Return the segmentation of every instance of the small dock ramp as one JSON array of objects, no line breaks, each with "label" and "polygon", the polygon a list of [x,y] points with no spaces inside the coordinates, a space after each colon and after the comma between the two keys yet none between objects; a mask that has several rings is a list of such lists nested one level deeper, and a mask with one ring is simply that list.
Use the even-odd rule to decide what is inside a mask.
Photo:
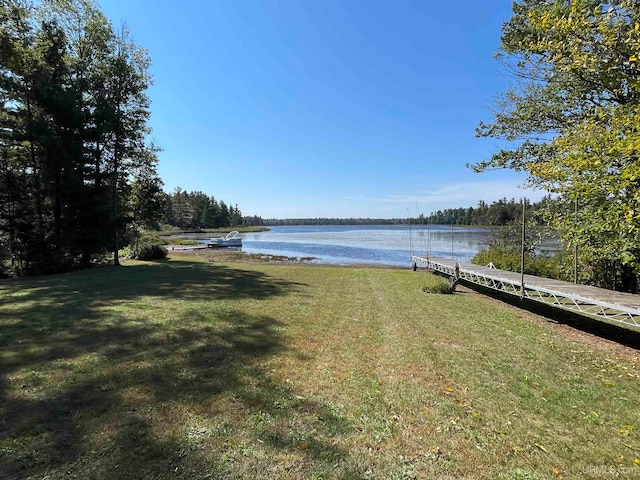
[{"label": "small dock ramp", "polygon": [[633,327],[640,328],[640,295],[626,293],[535,276],[506,271],[490,267],[485,267],[440,257],[427,257],[412,255],[412,260],[416,266],[421,266],[474,284],[543,303],[600,319]]}]

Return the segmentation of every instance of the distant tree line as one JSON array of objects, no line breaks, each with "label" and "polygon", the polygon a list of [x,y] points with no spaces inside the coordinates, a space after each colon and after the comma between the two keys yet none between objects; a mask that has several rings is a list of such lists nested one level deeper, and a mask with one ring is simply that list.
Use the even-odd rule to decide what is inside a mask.
[{"label": "distant tree line", "polygon": [[165,200],[166,205],[163,222],[167,225],[183,229],[195,229],[218,228],[242,226],[244,222],[242,214],[237,204],[231,205],[199,191],[188,192],[178,187],[172,192],[166,195]]},{"label": "distant tree line", "polygon": [[362,218],[303,218],[281,219],[264,219],[257,217],[261,223],[259,225],[278,226],[315,225],[391,225],[407,223],[407,219],[384,219]]},{"label": "distant tree line", "polygon": [[[410,221],[416,223],[491,226],[500,226],[509,225],[522,220],[522,204],[521,200],[503,198],[489,204],[481,200],[476,207],[458,208],[439,210],[428,215],[420,214],[417,219],[397,218],[390,219],[372,218],[299,218],[281,219],[254,217],[244,217],[245,224],[259,226],[265,225],[272,226],[319,225],[390,225],[405,224]],[[526,204],[527,215],[532,215],[554,200],[549,197],[545,197],[539,202],[530,203],[527,199]]]},{"label": "distant tree line", "polygon": [[114,30],[110,22],[89,0],[39,1],[4,0],[0,5],[0,269],[10,275],[57,271],[88,264],[107,251],[113,252],[114,262],[118,264],[118,251],[125,237],[135,230],[155,223],[160,219],[163,209],[162,183],[156,173],[157,149],[145,142],[150,112],[146,91],[151,81],[147,52],[134,44],[127,29]]},{"label": "distant tree line", "polygon": [[[418,218],[418,223],[441,224],[491,226],[504,226],[513,224],[522,220],[522,201],[513,199],[502,198],[489,204],[481,200],[476,207],[459,208],[440,210],[433,212],[427,216],[421,214]],[[550,197],[545,197],[541,201],[532,203],[526,200],[526,215],[529,216],[540,211],[554,200]]]}]

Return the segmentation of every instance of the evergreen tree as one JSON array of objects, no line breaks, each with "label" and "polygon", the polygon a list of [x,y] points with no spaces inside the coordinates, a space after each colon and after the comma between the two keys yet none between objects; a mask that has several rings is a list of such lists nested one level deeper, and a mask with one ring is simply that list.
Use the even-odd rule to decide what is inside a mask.
[{"label": "evergreen tree", "polygon": [[139,165],[134,171],[131,186],[129,198],[129,205],[135,228],[146,229],[157,229],[164,213],[166,206],[166,196],[162,189],[163,183],[156,171],[157,155],[158,149],[152,145],[150,147],[140,152],[138,158],[140,160]]},{"label": "evergreen tree", "polygon": [[[148,129],[149,106],[145,91],[150,82],[147,53],[132,43],[126,30],[115,36],[110,24],[89,0],[44,0],[34,5],[22,0],[4,0],[0,5],[0,100],[0,183],[2,187],[0,213],[0,258],[10,259],[10,271],[18,274],[57,270],[79,264],[86,264],[110,245],[117,263],[118,236],[125,224],[135,220],[119,206],[129,206],[131,192],[140,193],[147,190],[129,188],[135,173],[144,171],[147,177],[155,175],[156,156],[147,154],[149,149],[144,142]],[[106,237],[110,230],[112,239]]]}]

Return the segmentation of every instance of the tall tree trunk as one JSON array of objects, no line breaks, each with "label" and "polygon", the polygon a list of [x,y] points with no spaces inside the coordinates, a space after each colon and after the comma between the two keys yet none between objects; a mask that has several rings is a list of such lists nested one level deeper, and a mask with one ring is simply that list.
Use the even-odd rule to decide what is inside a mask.
[{"label": "tall tree trunk", "polygon": [[112,192],[113,196],[113,215],[114,227],[113,231],[114,253],[114,265],[118,266],[120,265],[119,258],[119,251],[118,212],[118,208],[117,175],[117,166],[114,170],[113,181],[113,188]]},{"label": "tall tree trunk", "polygon": [[35,147],[35,142],[33,134],[34,129],[31,102],[28,95],[25,95],[28,119],[29,141],[29,150],[31,165],[34,170],[34,189],[36,201],[36,206],[38,222],[37,229],[38,235],[42,241],[44,239],[44,223],[42,205],[42,197],[41,186],[40,169],[37,161]]},{"label": "tall tree trunk", "polygon": [[120,135],[120,103],[118,99],[116,110],[116,122],[114,150],[113,192],[113,213],[114,229],[113,233],[114,247],[114,265],[118,266],[120,265],[119,258],[119,240],[118,203],[118,174],[120,158],[119,157],[119,144],[121,140]]}]

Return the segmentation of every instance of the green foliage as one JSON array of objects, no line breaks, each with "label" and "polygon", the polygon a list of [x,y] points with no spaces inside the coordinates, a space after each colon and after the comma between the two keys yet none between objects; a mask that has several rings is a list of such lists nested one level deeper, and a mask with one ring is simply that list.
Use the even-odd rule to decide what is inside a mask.
[{"label": "green foliage", "polygon": [[[237,204],[231,207],[223,201],[219,201],[214,197],[199,191],[188,192],[178,187],[171,193],[166,195],[165,200],[166,207],[164,221],[166,225],[180,229],[194,229],[198,230],[216,228],[238,227],[244,224],[243,216]],[[261,221],[256,219],[253,223],[257,224]]]},{"label": "green foliage", "polygon": [[568,208],[549,209],[547,218],[568,247],[579,246],[581,270],[599,270],[601,264],[614,265],[619,275],[612,283],[626,290],[635,290],[640,266],[640,121],[640,82],[638,64],[640,57],[640,3],[622,0],[610,2],[557,0],[548,2],[524,0],[514,4],[514,15],[503,27],[500,57],[519,80],[519,85],[505,92],[500,99],[492,122],[479,124],[478,136],[503,138],[512,143],[489,160],[475,165],[475,170],[498,167],[525,171],[529,176],[529,182],[555,194]]},{"label": "green foliage", "polygon": [[[522,209],[521,200],[503,198],[490,204],[481,200],[476,207],[456,208],[440,210],[432,212],[428,215],[420,214],[416,220],[411,220],[412,223],[424,224],[457,225],[471,225],[494,226],[509,225],[521,221]],[[245,225],[268,225],[272,226],[289,225],[392,225],[405,224],[408,220],[404,218],[385,219],[373,218],[303,218],[281,219],[263,219],[259,217],[244,217]],[[531,203],[527,201],[527,215],[544,210],[553,200],[548,196],[537,202]]]},{"label": "green foliage", "polygon": [[447,279],[441,276],[429,274],[422,283],[420,288],[422,292],[428,293],[449,294],[454,294],[456,286],[456,282],[452,281],[451,279]]},{"label": "green foliage", "polygon": [[[502,198],[489,204],[484,201],[479,201],[476,207],[459,208],[439,210],[426,216],[421,214],[418,218],[418,224],[463,225],[504,226],[522,222],[522,200]],[[553,201],[550,196],[546,196],[538,202],[531,203],[526,199],[527,219],[535,218],[535,225],[539,224],[540,213]]]},{"label": "green foliage", "polygon": [[160,244],[154,243],[140,246],[137,250],[137,254],[135,258],[139,260],[154,260],[159,259],[166,258],[167,254],[167,249]]},{"label": "green foliage", "polygon": [[130,259],[134,258],[133,255],[132,249],[130,245],[127,245],[119,250],[119,257],[122,259]]},{"label": "green foliage", "polygon": [[[537,225],[537,218],[530,218],[525,229],[525,264],[524,273],[544,277],[572,281],[574,277],[573,256],[562,250],[551,256],[539,254],[536,248],[548,234],[545,228]],[[487,247],[475,255],[471,261],[478,265],[487,266],[491,264],[496,268],[509,271],[520,272],[522,261],[522,228],[519,224],[493,228],[487,240]]]},{"label": "green foliage", "polygon": [[[564,252],[560,252],[553,256],[537,255],[530,253],[525,253],[525,266],[524,273],[549,278],[553,278],[568,281],[573,280],[573,268],[570,262],[572,261]],[[491,264],[498,269],[516,272],[520,272],[522,256],[521,253],[512,248],[496,245],[488,248],[478,253],[472,258],[471,262],[478,265],[487,266]]]},{"label": "green foliage", "polygon": [[513,199],[509,200],[504,198],[489,204],[481,200],[476,207],[461,208],[440,210],[436,211],[427,216],[421,215],[418,219],[418,223],[438,224],[471,225],[506,225],[516,222],[521,216],[522,212],[521,201]]},{"label": "green foliage", "polygon": [[165,258],[167,255],[167,250],[163,245],[163,240],[155,233],[144,232],[136,240],[131,251],[132,252],[131,257],[140,260],[152,260]]},{"label": "green foliage", "polygon": [[487,266],[492,264],[496,268],[509,271],[519,271],[521,263],[521,254],[516,251],[511,249],[507,249],[503,247],[494,246],[483,250],[478,253],[472,258],[471,262],[478,265]]},{"label": "green foliage", "polygon": [[140,152],[142,161],[140,167],[135,170],[134,177],[130,190],[129,206],[136,223],[143,228],[148,228],[159,229],[159,224],[162,219],[166,205],[166,197],[162,189],[163,183],[157,174],[156,167],[158,161],[157,156],[159,149],[152,144],[149,149]]},{"label": "green foliage", "polygon": [[169,244],[188,246],[196,245],[199,243],[195,240],[192,240],[175,238],[170,240],[165,239],[161,239],[162,243],[165,244]]},{"label": "green foliage", "polygon": [[0,23],[2,27],[2,47],[0,53],[0,175],[0,257],[9,258],[10,273],[16,275],[56,271],[89,265],[111,250],[117,263],[120,238],[129,223],[147,225],[156,220],[162,206],[156,201],[161,183],[155,171],[157,149],[144,143],[148,130],[149,103],[145,92],[150,82],[148,54],[133,43],[125,28],[116,34],[111,24],[90,0],[68,0],[63,2],[7,0],[0,4]]}]

